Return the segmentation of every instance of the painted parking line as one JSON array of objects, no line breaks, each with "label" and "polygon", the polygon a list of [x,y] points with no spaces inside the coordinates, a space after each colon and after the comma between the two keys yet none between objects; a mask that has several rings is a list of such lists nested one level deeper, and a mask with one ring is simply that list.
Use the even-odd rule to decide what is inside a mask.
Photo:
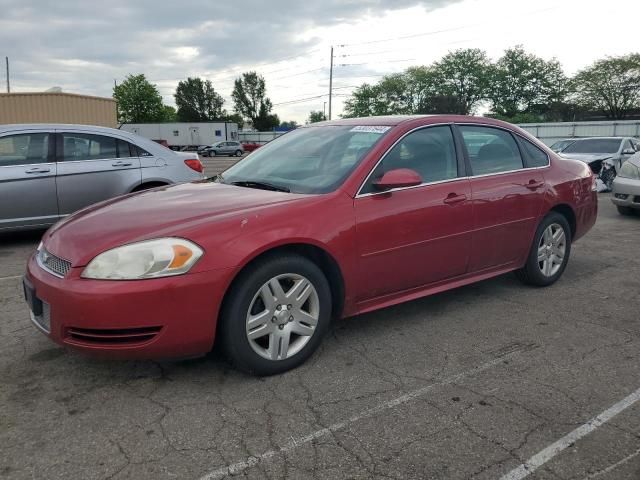
[{"label": "painted parking line", "polygon": [[640,400],[640,388],[597,416],[539,452],[528,460],[499,479],[502,480],[521,480],[552,459],[577,441],[595,430],[614,417]]},{"label": "painted parking line", "polygon": [[603,475],[611,472],[615,470],[626,463],[639,455],[640,455],[640,448],[638,450],[617,462],[600,471],[593,473],[587,476],[584,480],[589,480],[597,478]]},{"label": "painted parking line", "polygon": [[341,422],[336,423],[289,442],[279,448],[267,451],[261,454],[249,457],[239,462],[216,469],[202,476],[200,480],[216,480],[228,476],[237,474],[265,460],[284,454],[310,443],[316,439],[329,435],[337,431],[342,430],[359,421],[373,416],[384,411],[409,402],[425,395],[437,387],[453,384],[465,378],[484,371],[503,363],[507,359],[523,352],[526,349],[520,349],[465,371],[424,387],[414,390],[356,414]]},{"label": "painted parking line", "polygon": [[18,275],[16,276],[0,277],[0,281],[4,281],[20,279],[22,278],[22,275]]}]

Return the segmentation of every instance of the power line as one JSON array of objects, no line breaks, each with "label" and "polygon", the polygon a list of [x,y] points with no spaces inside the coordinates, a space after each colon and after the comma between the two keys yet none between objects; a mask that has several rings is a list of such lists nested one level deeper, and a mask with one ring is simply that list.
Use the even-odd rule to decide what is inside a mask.
[{"label": "power line", "polygon": [[[452,32],[474,27],[486,25],[486,22],[480,22],[444,29],[428,31],[419,33],[388,38],[368,41],[349,43],[337,45],[339,47],[343,48],[353,46],[366,45],[401,40],[425,36],[436,35],[438,34]],[[546,12],[560,8],[556,6],[543,9],[536,10],[517,15],[519,17],[533,15]]]},{"label": "power line", "polygon": [[362,63],[342,64],[338,64],[337,66],[341,67],[358,66],[374,64],[387,63],[398,63],[410,61],[414,61],[417,59],[413,58],[408,58],[410,59],[390,60],[386,61],[366,62]]}]

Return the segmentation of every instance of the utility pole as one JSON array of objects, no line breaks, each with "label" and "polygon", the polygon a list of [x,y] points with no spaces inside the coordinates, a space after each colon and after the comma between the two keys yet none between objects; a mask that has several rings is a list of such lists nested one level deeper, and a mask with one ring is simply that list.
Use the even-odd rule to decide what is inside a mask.
[{"label": "utility pole", "polygon": [[326,121],[326,106],[327,102],[325,102],[327,101],[323,102],[323,117]]},{"label": "utility pole", "polygon": [[10,93],[10,77],[9,64],[9,60],[8,56],[5,57],[6,63],[6,79],[7,93]]},{"label": "utility pole", "polygon": [[329,103],[328,116],[328,120],[331,120],[332,116],[332,88],[333,72],[334,50],[333,46],[332,45],[331,50],[330,69],[329,90]]}]

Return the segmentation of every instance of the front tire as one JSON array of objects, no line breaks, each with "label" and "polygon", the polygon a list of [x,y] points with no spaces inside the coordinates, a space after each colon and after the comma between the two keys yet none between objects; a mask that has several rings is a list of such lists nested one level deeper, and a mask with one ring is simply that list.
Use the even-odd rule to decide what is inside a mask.
[{"label": "front tire", "polygon": [[632,209],[630,207],[622,206],[617,206],[618,213],[621,215],[626,216],[632,215],[633,213]]},{"label": "front tire", "polygon": [[516,271],[516,275],[523,283],[536,286],[548,286],[556,282],[564,272],[570,256],[571,246],[571,230],[567,219],[559,213],[551,212],[540,223],[536,231],[531,249],[524,267]]},{"label": "front tire", "polygon": [[217,155],[215,151],[211,150],[210,152],[209,150],[209,157],[215,157]]},{"label": "front tire", "polygon": [[240,150],[237,150],[235,153],[235,154],[237,157],[241,157],[243,154],[244,153]]},{"label": "front tire", "polygon": [[232,363],[241,370],[258,375],[274,375],[294,368],[305,362],[319,346],[330,324],[332,304],[331,292],[326,278],[320,268],[307,258],[296,255],[285,255],[268,257],[247,268],[237,279],[225,300],[220,319],[219,332],[223,347]]}]

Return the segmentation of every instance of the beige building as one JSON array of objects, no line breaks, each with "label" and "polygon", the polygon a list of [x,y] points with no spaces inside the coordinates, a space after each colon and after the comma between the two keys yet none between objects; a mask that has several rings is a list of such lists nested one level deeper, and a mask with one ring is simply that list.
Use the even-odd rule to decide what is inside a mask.
[{"label": "beige building", "polygon": [[117,116],[116,101],[112,98],[99,97],[55,92],[35,92],[33,93],[0,93],[0,124],[35,123],[55,123],[82,124],[117,128]]}]

